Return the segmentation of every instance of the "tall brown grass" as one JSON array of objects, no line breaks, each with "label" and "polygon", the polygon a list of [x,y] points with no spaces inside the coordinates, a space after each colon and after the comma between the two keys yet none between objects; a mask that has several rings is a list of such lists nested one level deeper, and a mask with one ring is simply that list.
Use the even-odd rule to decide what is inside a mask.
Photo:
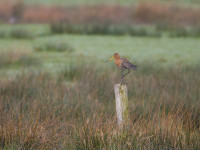
[{"label": "tall brown grass", "polygon": [[20,1],[12,0],[8,1],[4,1],[4,0],[0,2],[0,17],[2,21],[9,21],[13,22],[10,20],[15,19],[12,21],[16,22],[21,21],[21,18],[24,12],[25,5]]},{"label": "tall brown grass", "polygon": [[165,5],[158,3],[141,3],[135,6],[123,6],[111,5],[105,6],[107,5],[93,6],[82,6],[71,8],[48,7],[42,6],[30,8],[26,9],[26,13],[24,13],[23,20],[26,22],[56,22],[61,21],[59,22],[82,23],[90,23],[113,24],[137,24],[146,23],[150,24],[163,23],[177,25],[199,25],[200,23],[199,17],[200,9],[191,7],[185,8],[179,6],[173,5],[167,4],[169,5]]},{"label": "tall brown grass", "polygon": [[188,7],[178,6],[173,4],[151,3],[144,2],[134,6],[107,5],[87,6],[78,6],[72,7],[68,6],[64,7],[58,6],[42,6],[44,5],[36,6],[26,6],[22,3],[2,1],[0,4],[0,19],[4,21],[10,21],[13,17],[17,22],[40,23],[64,22],[77,24],[80,23],[112,24],[139,24],[143,23],[147,24],[155,24],[160,23],[177,25],[181,26],[186,25],[200,25],[200,9],[189,6]]},{"label": "tall brown grass", "polygon": [[164,5],[159,3],[141,3],[136,7],[134,15],[139,22],[148,23],[161,23],[177,25],[176,24],[183,26],[184,25],[199,25],[200,21],[199,19],[197,19],[200,13],[200,8],[196,9],[192,7],[190,7],[186,8],[174,5],[168,4]]},{"label": "tall brown grass", "polygon": [[167,69],[159,68],[143,64],[138,71],[130,74],[127,80],[128,84],[129,94],[130,125],[127,133],[121,134],[118,130],[116,125],[115,104],[113,90],[113,84],[118,82],[118,75],[110,68],[107,69],[99,67],[92,65],[80,65],[72,64],[58,72],[57,77],[53,76],[48,73],[23,73],[11,79],[0,79],[0,135],[1,147],[7,149],[106,149],[198,149],[200,145],[200,126],[199,118],[200,114],[199,97],[200,81],[199,77],[200,73],[199,67],[183,67]]}]

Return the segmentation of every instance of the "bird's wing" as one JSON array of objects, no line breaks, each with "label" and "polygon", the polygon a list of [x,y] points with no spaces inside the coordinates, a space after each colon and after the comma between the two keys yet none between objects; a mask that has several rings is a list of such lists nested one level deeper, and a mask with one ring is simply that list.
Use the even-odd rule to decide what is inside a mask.
[{"label": "bird's wing", "polygon": [[137,68],[137,66],[132,64],[133,63],[130,63],[127,59],[123,58],[122,58],[121,59],[123,63],[122,62],[123,67],[127,68],[128,69],[132,69],[136,70]]}]

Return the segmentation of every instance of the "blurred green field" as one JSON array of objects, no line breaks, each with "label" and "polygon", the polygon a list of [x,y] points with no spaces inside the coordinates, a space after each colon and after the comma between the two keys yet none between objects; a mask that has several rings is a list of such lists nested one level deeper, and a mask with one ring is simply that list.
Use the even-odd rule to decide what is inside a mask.
[{"label": "blurred green field", "polygon": [[[152,64],[152,67],[161,67],[186,66],[195,66],[199,65],[200,59],[200,44],[199,39],[187,38],[143,38],[124,36],[98,36],[76,35],[55,35],[57,36],[52,36],[36,38],[32,40],[0,39],[0,52],[14,51],[18,52],[22,51],[22,53],[27,52],[31,53],[31,56],[41,61],[41,65],[33,67],[25,67],[25,69],[29,69],[40,70],[51,72],[55,72],[64,66],[68,66],[72,62],[76,64],[80,63],[95,62],[103,67],[107,67],[114,66],[114,62],[110,62],[110,64],[106,64],[104,63],[108,58],[112,57],[115,52],[117,52],[122,56],[129,59],[133,63],[138,65],[142,70],[143,64]],[[33,47],[39,43],[45,43],[46,41],[52,43],[57,43],[61,42],[69,44],[73,48],[73,52],[69,53],[70,52],[44,51],[35,51]],[[13,76],[13,71],[17,73],[21,71],[20,68],[24,69],[24,66],[15,67],[17,66],[12,64],[9,68],[4,67],[3,74],[12,74]]]},{"label": "blurred green field", "polygon": [[[115,36],[91,35],[73,35],[67,34],[53,35],[51,34],[47,25],[24,25],[23,28],[27,30],[26,34],[31,37],[27,39],[25,34],[25,38],[18,38],[10,36],[6,37],[1,37],[0,42],[0,52],[16,51],[31,52],[31,55],[38,58],[42,60],[43,64],[42,66],[48,70],[56,65],[67,65],[70,61],[74,61],[78,62],[90,60],[95,61],[100,65],[105,66],[104,61],[112,56],[117,51],[120,55],[129,59],[135,64],[150,63],[156,66],[168,67],[176,65],[182,66],[187,65],[198,65],[200,61],[200,45],[199,38],[183,38],[157,37],[153,38],[147,37]],[[52,45],[58,45],[58,46],[62,43],[72,48],[72,52],[64,51],[49,51],[47,46],[47,50],[41,51],[34,50],[36,46],[45,47],[48,43]],[[18,29],[20,26],[10,26],[2,25],[0,32],[4,32],[9,34],[11,30]],[[8,68],[11,69],[12,67]]]},{"label": "blurred green field", "polygon": [[115,52],[119,52],[123,56],[135,62],[142,63],[146,61],[149,62],[154,62],[160,65],[169,65],[178,64],[189,65],[198,64],[200,58],[199,57],[200,52],[199,50],[200,46],[199,39],[181,38],[151,38],[123,36],[103,36],[71,35],[57,35],[59,36],[54,36],[42,38],[37,38],[35,41],[36,43],[43,40],[57,41],[61,41],[66,42],[70,44],[74,47],[76,55],[82,55],[97,59],[97,61],[102,61],[113,55]]}]

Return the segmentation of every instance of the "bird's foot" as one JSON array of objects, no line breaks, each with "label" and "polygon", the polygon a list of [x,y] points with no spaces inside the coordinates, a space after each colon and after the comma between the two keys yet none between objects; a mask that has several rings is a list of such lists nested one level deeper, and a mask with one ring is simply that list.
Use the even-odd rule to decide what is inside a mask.
[{"label": "bird's foot", "polygon": [[121,82],[120,85],[128,85],[128,83],[126,81],[124,82],[123,78],[121,78]]},{"label": "bird's foot", "polygon": [[121,82],[120,85],[128,85],[128,83],[126,82]]},{"label": "bird's foot", "polygon": [[126,76],[122,76],[121,78],[121,82],[120,85],[128,85],[128,84],[124,78]]}]

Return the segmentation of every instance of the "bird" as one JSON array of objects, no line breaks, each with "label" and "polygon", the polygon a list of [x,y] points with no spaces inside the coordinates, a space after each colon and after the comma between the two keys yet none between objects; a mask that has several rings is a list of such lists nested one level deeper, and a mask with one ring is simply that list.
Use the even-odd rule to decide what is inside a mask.
[{"label": "bird", "polygon": [[[123,79],[125,76],[129,74],[131,69],[136,70],[137,70],[137,66],[135,65],[134,65],[126,59],[121,57],[120,56],[118,53],[114,53],[114,56],[110,58],[110,59],[105,62],[106,63],[111,60],[114,59],[115,59],[115,63],[118,68],[122,70],[121,79],[121,84],[124,84]],[[123,73],[124,70],[128,70],[128,72],[124,74]]]}]

